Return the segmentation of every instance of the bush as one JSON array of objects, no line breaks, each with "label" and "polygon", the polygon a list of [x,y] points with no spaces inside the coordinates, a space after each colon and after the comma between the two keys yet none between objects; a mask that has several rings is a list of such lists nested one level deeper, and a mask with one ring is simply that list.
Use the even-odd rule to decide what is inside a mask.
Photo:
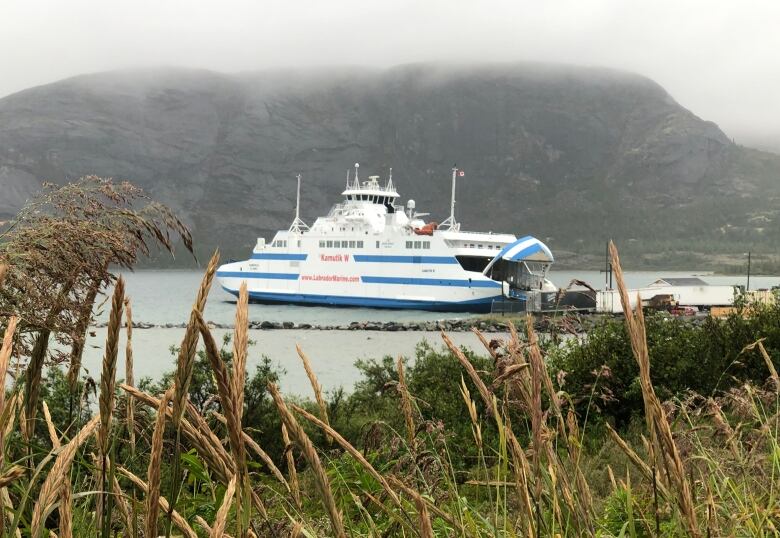
[{"label": "bush", "polygon": [[[652,378],[658,398],[665,400],[693,391],[706,396],[748,381],[762,383],[768,375],[767,367],[758,349],[744,350],[761,337],[771,356],[780,358],[780,306],[752,308],[749,318],[737,313],[724,320],[708,318],[700,325],[659,313],[646,316],[646,328]],[[643,413],[643,401],[638,377],[639,371],[632,353],[627,331],[622,320],[605,319],[581,339],[571,339],[561,346],[548,348],[551,372],[561,371],[558,387],[569,394],[582,417],[589,406],[621,427],[626,426],[632,417]]]}]

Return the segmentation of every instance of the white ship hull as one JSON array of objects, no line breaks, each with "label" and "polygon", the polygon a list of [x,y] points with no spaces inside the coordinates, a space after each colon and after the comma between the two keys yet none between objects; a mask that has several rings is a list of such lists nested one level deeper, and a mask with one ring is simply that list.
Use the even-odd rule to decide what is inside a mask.
[{"label": "white ship hull", "polygon": [[485,312],[489,311],[493,300],[502,296],[502,284],[477,273],[465,273],[454,256],[418,256],[386,254],[353,254],[346,252],[338,254],[281,253],[272,255],[255,254],[252,260],[223,265],[217,275],[224,290],[236,295],[242,281],[246,281],[251,301],[264,302],[385,308]]}]

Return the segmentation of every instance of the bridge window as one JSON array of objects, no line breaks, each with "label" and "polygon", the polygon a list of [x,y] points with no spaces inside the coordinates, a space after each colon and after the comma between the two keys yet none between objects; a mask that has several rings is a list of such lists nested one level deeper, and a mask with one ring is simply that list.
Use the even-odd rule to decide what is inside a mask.
[{"label": "bridge window", "polygon": [[332,240],[328,240],[327,243],[327,248],[332,248],[333,246],[333,242]]},{"label": "bridge window", "polygon": [[324,240],[320,240],[319,242],[319,246],[320,248],[324,248],[325,246],[325,242]]},{"label": "bridge window", "polygon": [[430,249],[430,242],[428,241],[424,241],[422,244],[422,248],[425,249]]},{"label": "bridge window", "polygon": [[363,241],[357,241],[357,248],[363,248]]},{"label": "bridge window", "polygon": [[356,244],[356,241],[349,241],[349,248],[355,248]]},{"label": "bridge window", "polygon": [[379,249],[380,247],[380,241],[376,241],[376,248]]},{"label": "bridge window", "polygon": [[421,248],[421,241],[414,241],[414,248],[417,249]]},{"label": "bridge window", "polygon": [[413,242],[411,241],[406,241],[406,247],[407,249],[411,249],[413,245]]}]

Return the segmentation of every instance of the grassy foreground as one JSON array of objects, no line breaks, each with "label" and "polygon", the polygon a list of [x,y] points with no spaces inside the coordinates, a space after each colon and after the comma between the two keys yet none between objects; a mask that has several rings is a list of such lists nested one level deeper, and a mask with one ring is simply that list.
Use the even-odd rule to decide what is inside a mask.
[{"label": "grassy foreground", "polygon": [[[125,373],[117,372],[120,330],[131,313],[121,278],[113,294],[96,414],[83,404],[73,407],[42,381],[14,375],[10,392],[0,391],[0,495],[3,536],[340,536],[752,536],[777,536],[780,528],[780,378],[761,340],[754,345],[764,360],[766,384],[734,383],[726,392],[661,401],[652,382],[646,320],[640,310],[625,317],[626,335],[638,372],[636,379],[643,417],[619,431],[591,417],[603,396],[597,380],[609,372],[595,372],[589,396],[575,400],[561,390],[560,373],[553,373],[530,323],[513,332],[508,342],[491,342],[477,332],[490,359],[476,360],[442,337],[460,371],[445,400],[428,397],[426,384],[410,377],[403,360],[383,366],[394,367],[393,381],[376,389],[395,393],[390,404],[400,419],[351,428],[350,416],[365,410],[338,405],[341,394],[324,395],[303,351],[302,364],[312,383],[314,399],[307,403],[283,397],[269,375],[258,388],[258,377],[247,379],[247,292],[242,288],[230,350],[217,345],[202,317],[217,262],[216,255],[208,266],[178,352],[175,373],[158,384],[134,383],[131,328],[128,332]],[[10,374],[17,320],[10,318],[0,353],[0,382]],[[247,427],[264,406],[251,395],[267,393],[275,429]],[[624,304],[628,303],[616,250],[612,249],[613,264]],[[40,414],[24,408],[30,390],[41,394]],[[80,383],[77,390],[89,393],[89,383]]]}]

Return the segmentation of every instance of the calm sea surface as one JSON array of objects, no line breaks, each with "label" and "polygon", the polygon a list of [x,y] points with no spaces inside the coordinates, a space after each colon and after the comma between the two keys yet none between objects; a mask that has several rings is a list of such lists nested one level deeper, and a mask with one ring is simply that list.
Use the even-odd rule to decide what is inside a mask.
[{"label": "calm sea surface", "polygon": [[[350,389],[359,376],[353,364],[359,358],[380,358],[385,355],[413,357],[416,344],[425,339],[437,346],[442,344],[438,333],[420,332],[331,331],[307,330],[279,330],[275,331],[251,331],[250,338],[257,343],[250,349],[249,369],[251,373],[263,354],[287,372],[280,382],[285,392],[309,395],[310,388],[295,350],[295,344],[300,344],[307,353],[325,390],[332,390],[339,387]],[[126,280],[126,292],[132,298],[134,320],[156,324],[181,323],[187,320],[202,275],[201,271],[181,270],[159,271],[146,270],[123,274]],[[288,321],[318,325],[345,325],[355,321],[415,321],[462,318],[468,315],[434,312],[381,310],[362,308],[333,308],[250,304],[249,315],[251,321]],[[173,358],[168,351],[171,345],[180,345],[183,329],[156,329],[134,330],[134,354],[137,379],[146,376],[157,378],[164,372],[173,369]],[[630,272],[625,275],[629,287],[643,286],[661,277],[699,276],[711,284],[745,284],[745,276],[716,276],[703,272],[664,271],[660,272]],[[235,312],[235,299],[216,285],[212,288],[205,314],[205,319],[219,323],[232,323]],[[99,377],[105,329],[97,329],[85,348],[84,365],[95,378]],[[553,282],[561,288],[573,279],[585,280],[598,289],[604,287],[604,275],[596,271],[553,271],[550,276]],[[470,333],[453,333],[455,343],[480,351],[482,344]],[[751,289],[780,285],[780,276],[751,276]],[[97,318],[105,321],[108,312],[102,312]],[[218,339],[227,331],[215,330]],[[124,363],[120,358],[120,372],[124,372]]]}]

